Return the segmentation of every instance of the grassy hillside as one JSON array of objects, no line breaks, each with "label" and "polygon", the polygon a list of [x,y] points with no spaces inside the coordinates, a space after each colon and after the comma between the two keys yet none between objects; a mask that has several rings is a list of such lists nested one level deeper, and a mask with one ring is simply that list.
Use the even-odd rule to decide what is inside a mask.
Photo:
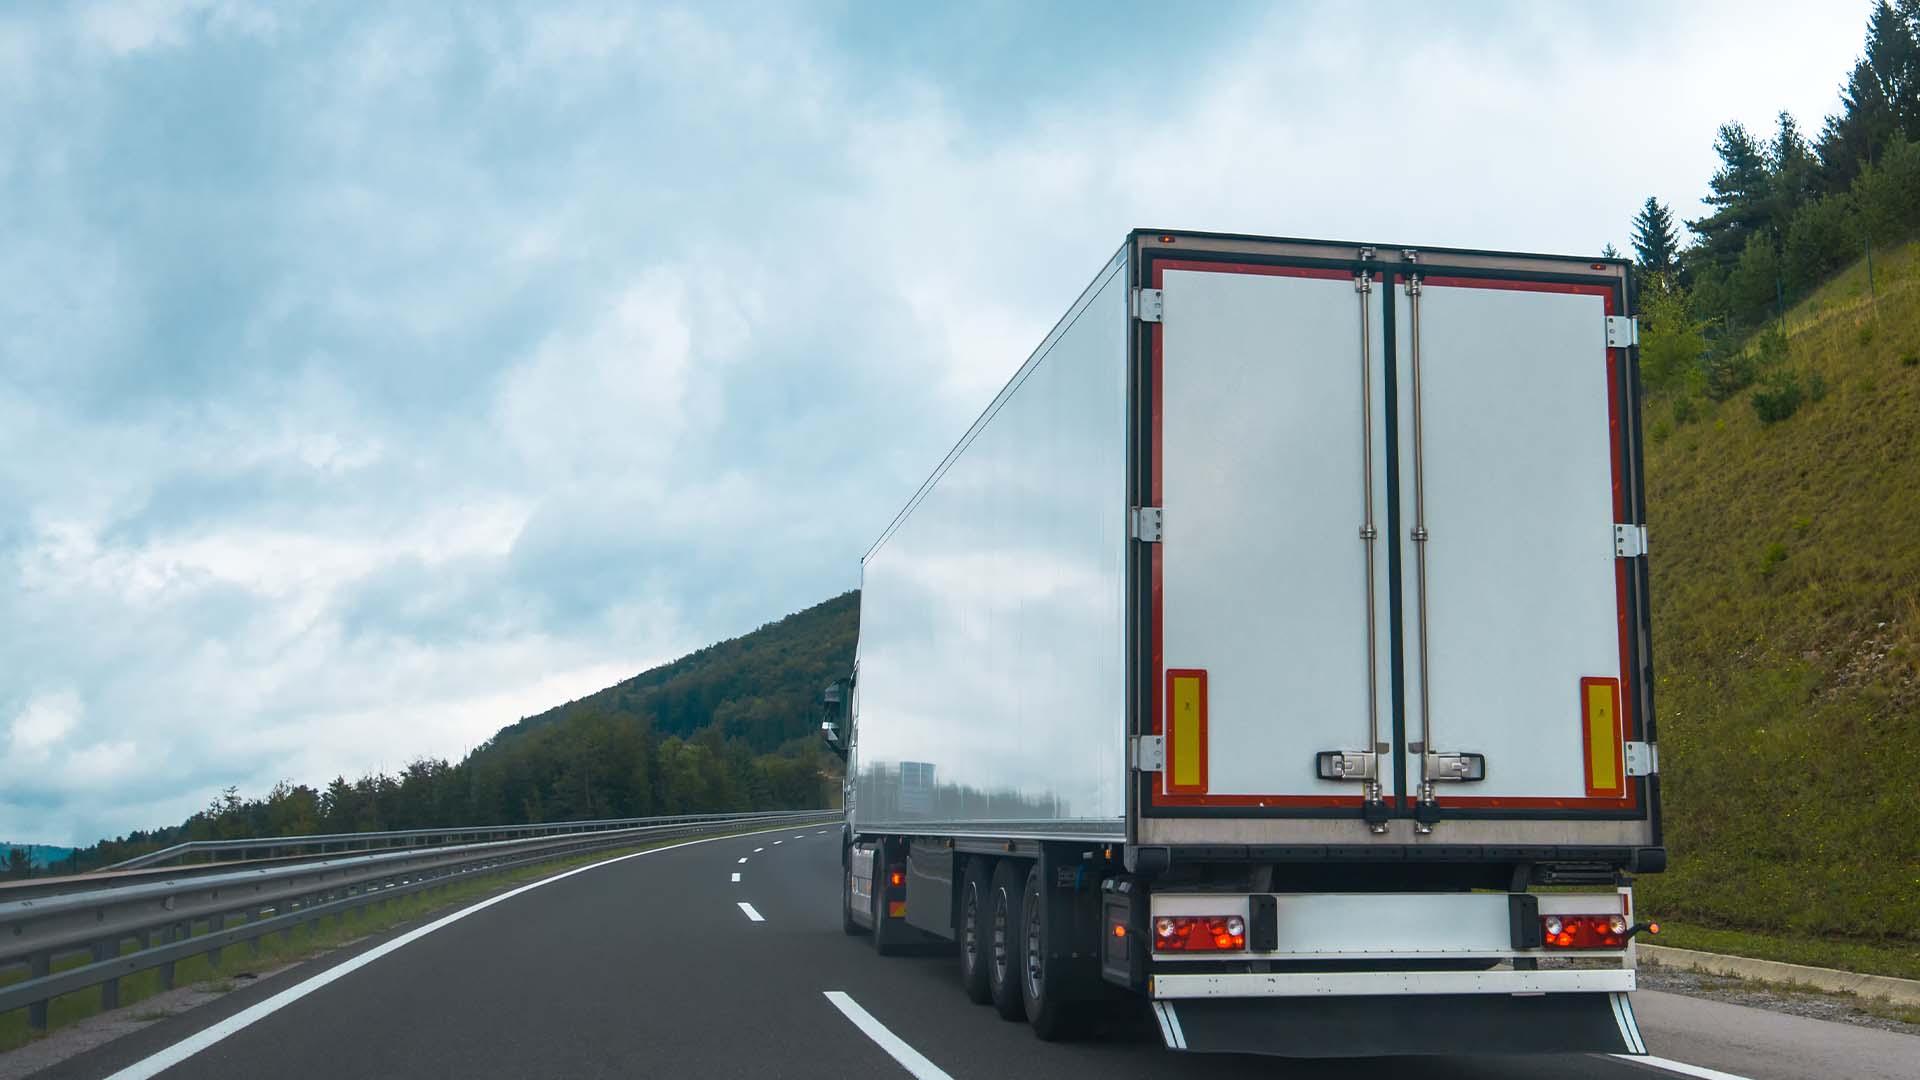
[{"label": "grassy hillside", "polygon": [[773,751],[789,739],[817,737],[816,706],[826,683],[851,671],[858,623],[858,592],[849,592],[735,638],[707,647],[591,695],[543,712],[502,730],[494,742],[504,744],[517,736],[575,715],[593,713],[646,718],[660,735],[687,738],[710,726],[727,739],[742,739],[757,752]]},{"label": "grassy hillside", "polygon": [[[1876,256],[1877,303],[1861,265],[1848,269],[1787,315],[1784,341],[1757,338],[1750,346],[1769,367],[1758,399],[1744,391],[1716,404],[1695,398],[1650,400],[1646,415],[1656,686],[1671,873],[1642,879],[1643,904],[1664,916],[1729,927],[1920,941],[1920,244]],[[1803,404],[1788,417],[1763,423],[1768,383],[1801,387]]]}]

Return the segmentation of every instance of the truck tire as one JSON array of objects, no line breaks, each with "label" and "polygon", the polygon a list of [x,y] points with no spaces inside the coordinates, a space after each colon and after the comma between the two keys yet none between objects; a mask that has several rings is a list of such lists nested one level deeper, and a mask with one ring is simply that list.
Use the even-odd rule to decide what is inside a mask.
[{"label": "truck tire", "polygon": [[1063,1036],[1067,1031],[1069,1007],[1063,1000],[1061,980],[1051,961],[1049,942],[1054,933],[1068,929],[1054,927],[1043,891],[1042,870],[1037,862],[1026,875],[1022,893],[1020,989],[1024,1015],[1042,1041],[1053,1041]]},{"label": "truck tire", "polygon": [[851,887],[853,878],[850,860],[843,852],[843,884],[842,888],[843,930],[849,936],[857,936],[865,930],[854,920],[851,895]]},{"label": "truck tire", "polygon": [[872,937],[875,952],[882,956],[892,956],[900,954],[901,947],[896,940],[897,934],[889,932],[886,906],[888,866],[891,854],[885,841],[876,842],[873,863],[873,873],[870,889],[870,910],[873,928]]},{"label": "truck tire", "polygon": [[958,946],[961,984],[968,998],[976,1004],[985,1004],[992,1001],[988,978],[989,956],[989,899],[991,887],[992,861],[984,857],[968,858],[962,881],[957,911],[956,942]]},{"label": "truck tire", "polygon": [[999,861],[993,872],[988,896],[986,928],[988,982],[991,1002],[999,1015],[1008,1020],[1019,1020],[1025,1017],[1021,986],[1021,905],[1024,889],[1024,866],[1016,860],[1004,859]]}]

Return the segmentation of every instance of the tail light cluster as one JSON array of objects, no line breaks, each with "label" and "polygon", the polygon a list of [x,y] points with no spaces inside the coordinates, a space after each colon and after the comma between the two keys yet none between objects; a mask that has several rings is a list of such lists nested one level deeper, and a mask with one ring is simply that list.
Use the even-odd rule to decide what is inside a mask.
[{"label": "tail light cluster", "polygon": [[1541,917],[1542,934],[1545,947],[1560,949],[1600,949],[1624,947],[1630,927],[1625,917],[1619,914],[1606,915],[1546,915]]},{"label": "tail light cluster", "polygon": [[1246,946],[1246,926],[1244,918],[1238,915],[1218,916],[1158,916],[1153,919],[1153,949],[1160,952],[1243,951]]}]

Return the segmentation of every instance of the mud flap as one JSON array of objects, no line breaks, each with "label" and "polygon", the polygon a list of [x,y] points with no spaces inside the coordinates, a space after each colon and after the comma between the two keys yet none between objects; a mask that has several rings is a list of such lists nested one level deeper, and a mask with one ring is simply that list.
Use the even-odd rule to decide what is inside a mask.
[{"label": "mud flap", "polygon": [[1153,1012],[1164,1042],[1170,1049],[1198,1052],[1240,1053],[1305,1058],[1441,1054],[1646,1053],[1627,993],[1559,993],[1536,996],[1482,995],[1203,999],[1153,1002]]}]

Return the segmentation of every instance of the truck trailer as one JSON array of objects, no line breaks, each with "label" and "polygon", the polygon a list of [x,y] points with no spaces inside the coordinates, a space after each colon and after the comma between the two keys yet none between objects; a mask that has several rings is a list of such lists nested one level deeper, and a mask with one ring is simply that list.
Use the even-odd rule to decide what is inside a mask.
[{"label": "truck trailer", "polygon": [[1630,879],[1664,869],[1652,688],[1634,282],[1623,260],[1172,231],[1135,230],[864,555],[856,668],[830,690],[826,728],[845,753],[844,926],[885,954],[952,942],[965,995],[1054,1039],[1083,1006],[1127,994],[1144,996],[1169,1049],[1314,1057],[1461,1052],[1645,1054],[1631,1006],[1639,922]]}]

